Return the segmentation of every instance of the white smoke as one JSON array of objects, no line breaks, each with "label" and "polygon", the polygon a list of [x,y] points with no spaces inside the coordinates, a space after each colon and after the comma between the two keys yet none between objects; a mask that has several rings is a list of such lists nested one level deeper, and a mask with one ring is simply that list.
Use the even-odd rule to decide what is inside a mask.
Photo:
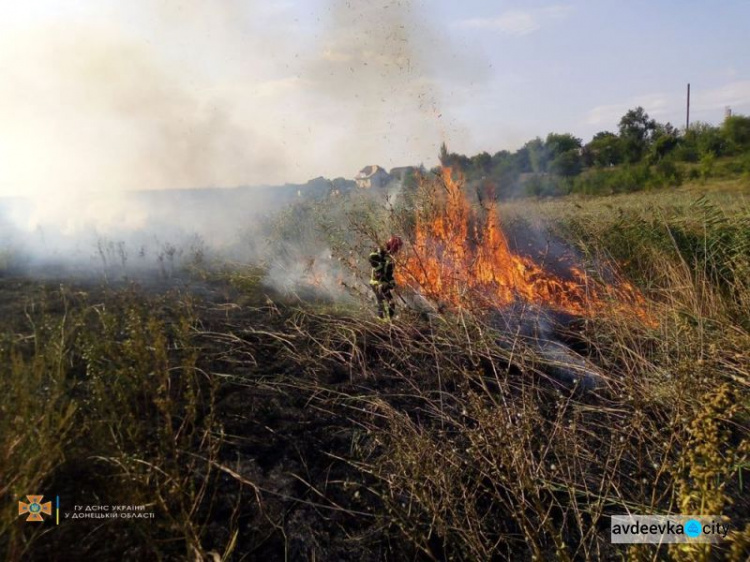
[{"label": "white smoke", "polygon": [[[225,200],[218,190],[206,201],[195,201],[188,189],[277,184],[323,175],[352,177],[363,165],[375,162],[390,168],[433,158],[445,136],[464,134],[443,108],[439,83],[448,77],[457,83],[481,79],[481,64],[459,59],[430,21],[430,4],[422,0],[378,0],[367,4],[328,0],[314,8],[298,2],[176,0],[90,3],[71,6],[43,0],[37,6],[15,5],[5,23],[0,22],[0,101],[0,195],[26,198],[23,203],[0,201],[1,249],[42,261],[75,254],[79,262],[97,251],[99,238],[125,243],[138,255],[145,240],[156,246],[200,236],[211,248],[234,246],[255,217],[279,206],[279,200],[267,191]],[[173,190],[172,199],[135,196],[132,191]]]}]

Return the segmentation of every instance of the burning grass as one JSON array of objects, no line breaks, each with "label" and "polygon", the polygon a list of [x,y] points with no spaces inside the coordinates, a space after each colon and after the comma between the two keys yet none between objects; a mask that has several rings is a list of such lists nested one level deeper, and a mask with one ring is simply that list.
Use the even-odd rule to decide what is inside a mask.
[{"label": "burning grass", "polygon": [[630,314],[653,323],[646,309],[646,302],[638,290],[611,273],[609,284],[588,275],[578,267],[569,267],[563,276],[546,270],[531,259],[513,252],[503,231],[494,201],[488,204],[482,216],[473,209],[466,197],[461,176],[455,178],[450,168],[444,168],[438,178],[422,181],[421,207],[417,208],[414,241],[399,271],[399,281],[432,300],[450,305],[476,311],[508,306],[519,301],[576,315],[589,316],[612,311],[622,314]]}]

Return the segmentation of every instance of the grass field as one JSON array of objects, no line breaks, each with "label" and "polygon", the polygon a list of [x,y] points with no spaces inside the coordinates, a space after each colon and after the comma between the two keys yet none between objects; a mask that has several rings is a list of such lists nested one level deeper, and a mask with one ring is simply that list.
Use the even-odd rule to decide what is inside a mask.
[{"label": "grass field", "polygon": [[[515,201],[498,209],[509,233],[535,232],[574,249],[583,269],[597,276],[613,270],[640,289],[651,322],[607,313],[569,320],[554,329],[557,339],[603,381],[588,391],[574,377],[562,380],[555,374],[571,366],[545,352],[538,333],[531,338],[507,328],[530,311],[402,310],[393,325],[376,320],[372,302],[355,294],[345,301],[321,295],[300,299],[267,286],[267,267],[219,264],[166,278],[156,275],[133,281],[0,277],[0,550],[7,559],[248,560],[584,560],[746,560],[750,551],[750,181],[739,178],[611,197]],[[621,547],[610,544],[608,515],[627,513],[722,515],[732,525],[730,536],[719,544]],[[321,230],[345,262],[361,258],[372,208],[357,204],[331,229],[333,210]],[[27,523],[18,518],[17,501],[40,493],[61,498],[61,525]],[[71,520],[73,505],[144,505],[155,517],[150,520]],[[302,213],[272,231],[279,236],[309,238],[308,214]],[[374,228],[389,228],[401,211],[391,209]]]}]

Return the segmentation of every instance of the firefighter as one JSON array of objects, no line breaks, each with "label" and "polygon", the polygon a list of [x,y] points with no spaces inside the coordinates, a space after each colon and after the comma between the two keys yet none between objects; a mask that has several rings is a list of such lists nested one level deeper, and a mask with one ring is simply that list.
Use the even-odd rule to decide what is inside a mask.
[{"label": "firefighter", "polygon": [[394,266],[394,257],[403,245],[401,238],[397,236],[393,236],[386,242],[385,247],[380,247],[369,255],[369,260],[371,267],[371,276],[370,285],[375,293],[378,305],[378,316],[382,319],[389,321],[392,319],[395,313],[395,305],[393,291],[395,289]]}]

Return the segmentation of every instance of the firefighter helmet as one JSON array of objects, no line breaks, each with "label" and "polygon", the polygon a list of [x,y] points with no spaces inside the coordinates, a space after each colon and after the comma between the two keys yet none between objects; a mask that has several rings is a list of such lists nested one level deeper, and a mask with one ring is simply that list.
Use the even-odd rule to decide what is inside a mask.
[{"label": "firefighter helmet", "polygon": [[385,249],[390,253],[395,253],[399,251],[403,244],[403,240],[399,237],[394,235],[386,242]]}]

